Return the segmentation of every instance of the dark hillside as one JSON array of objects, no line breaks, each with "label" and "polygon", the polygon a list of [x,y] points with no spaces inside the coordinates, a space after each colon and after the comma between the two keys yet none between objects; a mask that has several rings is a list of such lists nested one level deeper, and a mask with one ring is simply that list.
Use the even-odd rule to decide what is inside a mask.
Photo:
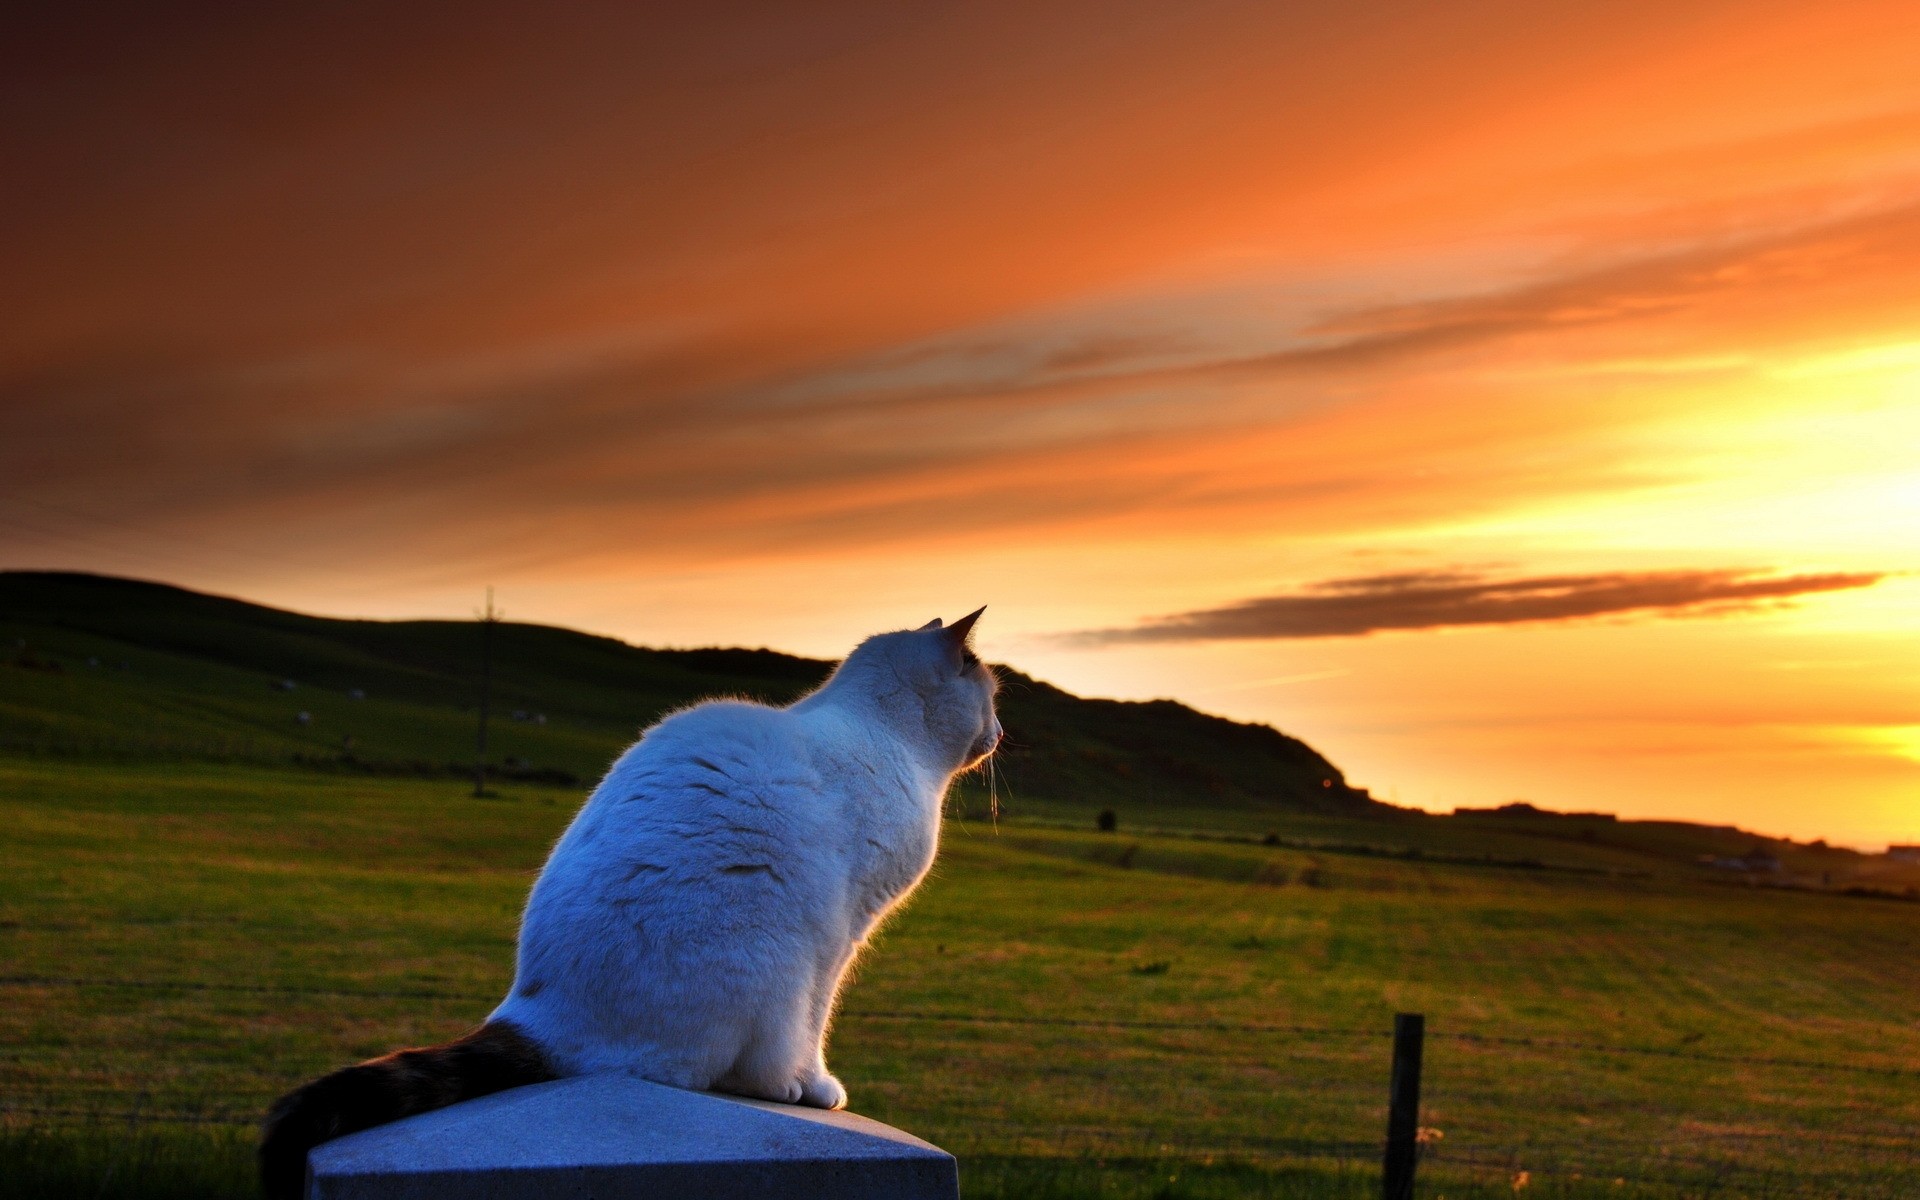
[{"label": "dark hillside", "polygon": [[[476,622],[343,620],[308,616],[152,583],[80,574],[4,572],[0,585],[0,747],[32,753],[239,758],[335,769],[452,774],[471,759],[481,632]],[[998,766],[1008,794],[1020,798],[1101,803],[1134,809],[1235,808],[1360,815],[1380,808],[1311,747],[1272,729],[1208,716],[1171,701],[1136,703],[1083,699],[1005,668],[1001,711],[1010,745]],[[640,729],[671,708],[722,693],[783,703],[817,684],[832,664],[763,649],[654,650],[554,627],[504,622],[495,630],[492,759],[496,769],[589,782]]]},{"label": "dark hillside", "polygon": [[1171,700],[1130,702],[1081,698],[1003,667],[1000,706],[1010,739],[999,764],[1014,792],[1050,798],[1105,796],[1108,802],[1136,810],[1187,806],[1255,808],[1278,802],[1291,810],[1359,815],[1384,807],[1347,783],[1338,768],[1305,743],[1265,725],[1240,723],[1204,714]]}]

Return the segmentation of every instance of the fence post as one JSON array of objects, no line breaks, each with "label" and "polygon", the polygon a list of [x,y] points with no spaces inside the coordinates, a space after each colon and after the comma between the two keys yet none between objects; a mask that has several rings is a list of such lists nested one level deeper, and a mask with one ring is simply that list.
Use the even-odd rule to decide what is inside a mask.
[{"label": "fence post", "polygon": [[1388,1126],[1384,1158],[1383,1200],[1413,1200],[1420,1098],[1420,1082],[1424,1033],[1424,1014],[1400,1013],[1395,1015]]},{"label": "fence post", "polygon": [[556,1197],[672,1197],[678,1200],[776,1200],[780,1197],[831,1197],[835,1200],[960,1200],[954,1157],[904,1132],[856,1115],[671,1088],[613,1071],[512,1088],[322,1143],[309,1154],[305,1200],[552,1200]]}]

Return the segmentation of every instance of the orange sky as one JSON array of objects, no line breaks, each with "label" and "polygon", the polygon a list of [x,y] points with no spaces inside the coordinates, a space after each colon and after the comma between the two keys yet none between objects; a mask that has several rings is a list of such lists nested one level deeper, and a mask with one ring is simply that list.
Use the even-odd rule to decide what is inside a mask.
[{"label": "orange sky", "polygon": [[992,604],[981,634],[989,654],[1084,693],[1172,697],[1303,735],[1377,793],[1431,808],[1507,801],[1686,817],[1873,846],[1920,831],[1920,148],[1920,20],[1911,4],[1100,4],[1077,5],[736,5],[667,19],[647,6],[359,6],[319,14],[60,11],[8,41],[0,67],[0,565],[136,573],[316,611],[361,615],[464,614],[490,582],[511,614],[659,643],[751,643],[835,655],[863,633]]}]

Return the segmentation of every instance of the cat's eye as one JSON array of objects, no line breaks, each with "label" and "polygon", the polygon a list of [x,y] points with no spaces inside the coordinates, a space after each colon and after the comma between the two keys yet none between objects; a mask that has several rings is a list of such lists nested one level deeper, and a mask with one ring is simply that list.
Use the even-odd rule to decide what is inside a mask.
[{"label": "cat's eye", "polygon": [[963,669],[970,670],[980,665],[980,661],[976,654],[970,648],[963,646],[961,652],[963,665]]}]

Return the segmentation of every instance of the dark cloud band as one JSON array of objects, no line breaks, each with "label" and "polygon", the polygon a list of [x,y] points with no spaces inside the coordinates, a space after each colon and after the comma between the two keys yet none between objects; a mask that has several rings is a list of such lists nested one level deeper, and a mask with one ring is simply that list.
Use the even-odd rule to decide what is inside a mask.
[{"label": "dark cloud band", "polygon": [[1737,609],[1803,595],[1872,586],[1886,577],[1884,573],[1773,574],[1746,570],[1674,570],[1494,579],[1458,572],[1425,572],[1335,580],[1312,585],[1297,593],[1251,599],[1227,606],[1153,619],[1131,628],[1087,631],[1069,637],[1080,644],[1248,639],[1291,639],[1357,636],[1376,632],[1571,620],[1619,613]]}]

